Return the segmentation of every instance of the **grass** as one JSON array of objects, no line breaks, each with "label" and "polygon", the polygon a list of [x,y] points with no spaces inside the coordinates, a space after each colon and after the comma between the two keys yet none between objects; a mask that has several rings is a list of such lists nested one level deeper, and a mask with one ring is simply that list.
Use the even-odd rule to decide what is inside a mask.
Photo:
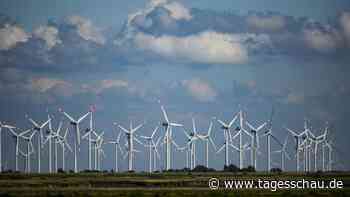
[{"label": "grass", "polygon": [[[307,174],[285,173],[275,174],[259,172],[255,173],[239,173],[217,172],[197,173],[175,172],[153,174],[143,173],[82,173],[74,174],[70,173],[50,174],[21,174],[23,173],[0,174],[0,196],[92,196],[135,196],[139,197],[146,196],[182,196],[180,197],[193,196],[203,197],[210,196],[282,196],[286,197],[291,196],[350,196],[350,173],[321,173]],[[233,190],[224,190],[212,191],[208,189],[208,181],[212,176],[220,179],[251,180],[263,179],[264,180],[295,180],[299,179],[320,180],[331,180],[335,178],[344,182],[344,189],[330,190],[325,189],[319,190],[279,190],[275,192],[268,190],[247,189]]]}]

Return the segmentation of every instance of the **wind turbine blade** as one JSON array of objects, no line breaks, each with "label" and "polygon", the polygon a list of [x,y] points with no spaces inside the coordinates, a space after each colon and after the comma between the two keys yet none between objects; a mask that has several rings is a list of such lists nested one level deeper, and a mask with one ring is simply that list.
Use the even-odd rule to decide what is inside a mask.
[{"label": "wind turbine blade", "polygon": [[298,136],[299,135],[290,129],[286,127],[285,128],[286,130],[294,136]]},{"label": "wind turbine blade", "polygon": [[208,130],[207,135],[208,136],[210,136],[212,129],[213,124],[211,120]]},{"label": "wind turbine blade", "polygon": [[283,151],[283,155],[284,153],[285,155],[289,161],[290,159],[291,161],[291,158],[289,154],[285,151]]},{"label": "wind turbine blade", "polygon": [[161,105],[161,109],[163,113],[163,115],[165,119],[166,122],[169,123],[169,120],[166,112],[163,105]]},{"label": "wind turbine blade", "polygon": [[245,129],[242,128],[242,131],[248,135],[248,136],[253,137],[253,135],[245,130]]},{"label": "wind turbine blade", "polygon": [[88,138],[88,136],[90,133],[90,131],[86,133],[82,136],[82,139],[85,139],[87,136]]},{"label": "wind turbine blade", "polygon": [[121,136],[122,133],[120,131],[119,134],[118,134],[116,142],[119,143]]},{"label": "wind turbine blade", "polygon": [[68,142],[64,140],[64,143],[71,153],[72,152],[74,151],[72,149]]},{"label": "wind turbine blade", "polygon": [[271,134],[270,136],[282,147],[283,147],[283,145],[279,140],[279,139],[275,137],[275,136]]},{"label": "wind turbine blade", "polygon": [[194,134],[198,133],[196,131],[196,126],[194,118],[192,118],[192,122],[193,130]]},{"label": "wind turbine blade", "polygon": [[228,127],[230,128],[236,120],[238,117],[238,115],[236,114],[229,124]]},{"label": "wind turbine blade", "polygon": [[62,112],[66,118],[67,118],[72,122],[76,122],[70,115],[63,111]]},{"label": "wind turbine blade", "polygon": [[152,140],[157,131],[159,127],[157,126],[154,130],[151,136],[151,138]]},{"label": "wind turbine blade", "polygon": [[139,143],[139,144],[144,146],[146,144],[144,144],[135,137],[134,136],[134,140]]},{"label": "wind turbine blade", "polygon": [[219,119],[216,120],[221,124],[221,125],[225,127],[230,127],[228,125],[221,120]]},{"label": "wind turbine blade", "polygon": [[79,123],[85,119],[88,115],[90,115],[91,112],[87,112],[86,114],[79,118],[77,122]]},{"label": "wind turbine blade", "polygon": [[117,126],[121,129],[126,133],[129,134],[131,132],[129,131],[120,125]]},{"label": "wind turbine blade", "polygon": [[229,146],[230,146],[237,151],[240,151],[240,149],[232,144],[229,144]]},{"label": "wind turbine blade", "polygon": [[171,123],[168,125],[175,127],[182,127],[184,125],[176,123],[175,123]]},{"label": "wind turbine blade", "polygon": [[265,123],[264,123],[257,128],[256,131],[258,132],[259,131],[267,125],[266,121]]},{"label": "wind turbine blade", "polygon": [[17,128],[16,127],[9,125],[3,125],[2,127],[6,128],[10,129],[9,128],[13,129]]},{"label": "wind turbine blade", "polygon": [[225,144],[221,147],[220,148],[216,153],[218,154],[219,153],[225,148]]},{"label": "wind turbine blade", "polygon": [[215,151],[217,148],[213,140],[211,140],[213,139],[209,137],[209,140]]},{"label": "wind turbine blade", "polygon": [[143,124],[138,125],[137,127],[132,130],[132,133],[135,132],[143,126]]},{"label": "wind turbine blade", "polygon": [[173,139],[172,138],[170,139],[172,144],[177,148],[179,147]]},{"label": "wind turbine blade", "polygon": [[252,130],[257,131],[257,129],[252,126],[248,121],[246,121],[246,125]]},{"label": "wind turbine blade", "polygon": [[187,133],[185,129],[183,129],[184,134],[185,134],[188,139],[191,139],[191,136]]},{"label": "wind turbine blade", "polygon": [[31,129],[27,129],[29,130],[26,130],[20,133],[19,136],[23,136],[33,130]]},{"label": "wind turbine blade", "polygon": [[29,118],[29,121],[35,126],[33,127],[39,128],[40,127],[33,119]]}]

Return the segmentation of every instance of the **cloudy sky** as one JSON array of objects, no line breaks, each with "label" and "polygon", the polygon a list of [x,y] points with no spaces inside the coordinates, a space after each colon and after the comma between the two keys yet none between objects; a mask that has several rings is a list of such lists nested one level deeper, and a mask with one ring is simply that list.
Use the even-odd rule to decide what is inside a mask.
[{"label": "cloudy sky", "polygon": [[[267,120],[273,105],[275,110],[273,134],[283,141],[287,135],[283,125],[299,131],[303,130],[303,118],[309,119],[315,134],[319,135],[327,120],[331,126],[331,135],[337,145],[337,154],[342,154],[350,148],[347,119],[350,115],[349,65],[350,61],[350,3],[346,0],[281,1],[265,0],[224,0],[217,2],[209,0],[183,1],[159,0],[146,1],[142,0],[118,1],[111,0],[97,1],[52,1],[40,0],[34,1],[2,0],[0,8],[0,107],[0,119],[24,129],[31,127],[24,114],[43,121],[47,115],[47,110],[55,116],[55,125],[62,118],[56,111],[60,107],[76,117],[87,111],[90,105],[96,105],[96,128],[105,131],[107,137],[112,138],[118,132],[111,123],[115,121],[126,126],[131,119],[135,124],[147,121],[147,125],[138,133],[148,135],[161,119],[159,100],[164,104],[171,119],[191,128],[191,117],[195,117],[200,131],[205,133],[212,116],[229,121],[239,109],[244,109],[248,120],[254,124],[260,124]],[[13,144],[12,140],[5,140],[7,167],[12,168],[14,161]],[[104,168],[111,169],[113,165],[113,148],[109,145],[105,145],[107,157],[104,162]],[[223,142],[223,133],[215,121],[213,138],[219,147]],[[349,157],[337,157],[336,168],[349,170]],[[211,160],[211,166],[220,169],[223,165],[223,154],[218,154]],[[175,168],[184,167],[184,154],[175,152]],[[181,130],[175,130],[175,139],[180,145],[185,145],[185,136]],[[143,153],[137,156],[137,169],[143,169],[146,160]],[[260,156],[259,170],[265,168],[265,154]],[[198,163],[204,163],[203,151],[198,148]],[[237,164],[237,153],[231,153],[231,162]],[[82,145],[82,158],[86,158],[86,144]],[[289,150],[292,155],[294,143],[290,138]],[[165,131],[160,131],[157,136],[162,136]],[[278,163],[278,157],[274,157],[274,162]],[[293,163],[289,162],[289,168],[293,168]],[[87,167],[85,161],[80,167]],[[274,143],[273,149],[280,148]],[[266,141],[262,138],[262,148]],[[4,137],[8,137],[9,133],[5,132]]]}]

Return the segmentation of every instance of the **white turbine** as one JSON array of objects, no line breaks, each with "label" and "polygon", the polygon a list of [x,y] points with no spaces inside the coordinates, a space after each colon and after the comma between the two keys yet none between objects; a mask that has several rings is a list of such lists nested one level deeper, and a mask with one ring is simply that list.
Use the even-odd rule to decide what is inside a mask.
[{"label": "white turbine", "polygon": [[164,142],[165,140],[165,164],[166,170],[172,169],[171,168],[171,144],[174,144],[174,142],[172,138],[172,127],[182,127],[183,125],[181,124],[170,122],[168,118],[167,114],[163,105],[161,105],[161,109],[164,117],[165,122],[162,123],[162,125],[165,129]]},{"label": "white turbine", "polygon": [[221,152],[225,147],[225,166],[228,166],[229,164],[229,146],[234,147],[232,143],[229,142],[232,142],[231,133],[231,131],[230,130],[234,123],[238,117],[238,114],[236,114],[233,118],[228,124],[224,122],[221,120],[217,119],[217,120],[221,125],[221,127],[224,131],[224,137],[225,141],[223,146],[217,152],[217,153]]},{"label": "white turbine", "polygon": [[45,122],[41,124],[38,123],[31,118],[26,115],[26,116],[32,124],[34,127],[34,131],[35,129],[38,133],[38,137],[37,144],[38,142],[37,149],[38,169],[38,173],[41,173],[41,151],[43,140],[43,135],[42,130],[51,120],[49,119]]},{"label": "white turbine", "polygon": [[209,168],[209,141],[214,149],[215,152],[216,150],[216,146],[212,138],[211,137],[212,126],[213,126],[212,122],[211,121],[206,135],[202,135],[198,134],[198,136],[201,140],[205,141],[206,145],[206,167]]},{"label": "white turbine", "polygon": [[15,142],[15,171],[16,171],[20,170],[18,168],[18,164],[19,148],[19,138],[31,131],[33,130],[31,129],[29,129],[18,134],[13,130],[15,129],[9,128],[10,131]]},{"label": "white turbine", "polygon": [[243,112],[241,109],[238,113],[240,122],[239,127],[236,127],[235,131],[238,132],[230,139],[236,139],[234,138],[239,137],[239,145],[238,149],[239,155],[239,168],[242,169],[243,169],[244,154],[245,148],[244,148],[242,136],[243,132],[247,134],[249,137],[253,138],[253,136],[248,132],[244,129],[244,123]]},{"label": "white turbine", "polygon": [[287,149],[288,135],[285,139],[284,143],[282,145],[279,141],[279,143],[281,147],[281,149],[279,150],[273,151],[276,153],[280,153],[281,155],[281,170],[284,171],[285,171],[285,157],[290,160],[291,159],[288,153],[287,152],[286,147]]},{"label": "white turbine", "polygon": [[59,111],[60,112],[66,117],[70,120],[70,123],[73,127],[75,131],[75,135],[74,152],[74,172],[77,173],[78,171],[78,158],[77,152],[80,151],[80,135],[79,124],[92,112],[90,111],[86,113],[86,114],[82,116],[78,119],[76,120],[74,119],[67,113],[60,108]]},{"label": "white turbine", "polygon": [[133,166],[134,152],[138,152],[138,151],[134,149],[134,140],[140,144],[144,145],[134,136],[135,132],[143,126],[143,124],[138,125],[137,127],[133,128],[131,120],[130,122],[130,126],[129,130],[125,129],[125,128],[118,124],[118,127],[123,130],[127,138],[128,146],[128,153],[127,153],[129,158],[128,159],[128,170],[131,171],[133,170]]},{"label": "white turbine", "polygon": [[[144,147],[148,147],[149,149],[149,173],[152,173],[153,169],[152,171],[152,154],[153,156],[152,152],[153,148],[154,147],[156,146],[154,140],[153,140],[157,131],[159,127],[158,126],[153,130],[153,134],[152,132],[151,136],[140,136],[140,137],[145,139],[147,141],[147,145]],[[157,149],[155,149],[157,154],[158,154],[158,153]]]},{"label": "white turbine", "polygon": [[266,125],[266,122],[257,127],[252,126],[247,120],[246,123],[249,128],[250,128],[251,136],[251,144],[250,148],[251,158],[251,166],[253,166],[256,171],[257,168],[257,152],[260,145],[259,140],[258,132],[263,129]]},{"label": "white turbine", "polygon": [[12,128],[10,129],[15,129],[16,127],[4,124],[2,123],[4,122],[0,122],[0,173],[1,173],[3,168],[2,163],[2,128],[6,128],[8,129]]},{"label": "white turbine", "polygon": [[120,131],[115,141],[111,141],[107,143],[114,144],[115,148],[115,172],[118,172],[119,171],[118,162],[118,148],[122,155],[123,153],[123,151],[120,145],[121,134],[122,134]]},{"label": "white turbine", "polygon": [[305,132],[303,132],[299,133],[299,134],[292,130],[286,127],[284,128],[294,137],[296,144],[295,148],[296,154],[296,171],[299,172],[300,170],[300,159],[301,143],[302,137],[305,136]]},{"label": "white turbine", "polygon": [[190,152],[190,168],[191,170],[196,167],[196,141],[199,140],[199,137],[197,132],[194,118],[192,118],[192,130],[189,135],[184,128],[184,132],[188,140],[187,145],[189,146]]},{"label": "white turbine", "polygon": [[274,109],[272,108],[271,114],[267,124],[267,129],[264,134],[263,136],[266,136],[267,140],[267,171],[270,172],[271,168],[271,137],[275,137],[272,134],[272,121],[274,113]]},{"label": "white turbine", "polygon": [[34,147],[32,141],[34,134],[35,136],[36,131],[34,130],[30,136],[22,136],[22,137],[27,143],[27,153],[25,153],[20,150],[19,150],[22,155],[26,158],[26,172],[29,173],[31,172],[31,168],[30,161],[31,163],[30,156],[30,155],[34,153]]}]

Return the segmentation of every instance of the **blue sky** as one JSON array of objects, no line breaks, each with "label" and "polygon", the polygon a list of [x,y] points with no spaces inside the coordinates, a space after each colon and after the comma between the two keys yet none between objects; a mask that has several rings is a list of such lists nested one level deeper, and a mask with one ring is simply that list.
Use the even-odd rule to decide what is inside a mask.
[{"label": "blue sky", "polygon": [[[239,108],[246,110],[247,119],[257,124],[267,120],[273,105],[275,109],[274,134],[283,141],[287,134],[283,125],[301,131],[304,118],[310,119],[316,134],[320,134],[327,120],[332,127],[332,138],[336,139],[339,153],[349,148],[346,119],[349,115],[350,90],[348,86],[350,37],[350,4],[347,0],[285,1],[231,1],[225,0],[217,2],[207,0],[189,1],[175,1],[155,0],[150,2],[138,0],[124,1],[6,1],[0,3],[0,89],[2,96],[0,100],[0,120],[14,124],[23,129],[30,126],[23,116],[27,114],[41,120],[45,118],[47,109],[55,115],[56,123],[61,119],[56,110],[61,107],[76,116],[88,110],[89,105],[96,105],[96,127],[105,131],[107,137],[115,137],[116,131],[112,124],[113,120],[127,126],[129,121],[142,122],[147,120],[147,126],[139,132],[148,135],[162,118],[158,99],[165,105],[170,116],[191,128],[191,116],[196,118],[201,131],[205,131],[213,115],[228,121]],[[112,147],[106,144],[106,152],[109,157],[104,164],[105,169],[113,168]],[[219,125],[215,123],[214,137],[218,147],[224,139]],[[213,159],[211,166],[220,169],[223,165],[223,153]],[[349,157],[337,160],[337,168],[349,168]],[[179,144],[185,144],[185,136],[179,129],[174,135]],[[175,153],[175,168],[183,167],[181,153]],[[5,155],[9,162],[8,166],[13,166],[14,154],[9,153]],[[12,141],[5,141],[9,152],[13,151]],[[237,153],[232,153],[232,162],[237,164]],[[292,154],[294,142],[290,141],[289,150]],[[203,152],[199,150],[199,161],[203,161]],[[137,169],[143,169],[143,162],[138,162]],[[265,169],[265,162],[260,162],[259,169]],[[140,155],[136,160],[145,161],[144,155]],[[294,163],[288,162],[291,169]],[[279,147],[274,143],[274,150]]]}]

